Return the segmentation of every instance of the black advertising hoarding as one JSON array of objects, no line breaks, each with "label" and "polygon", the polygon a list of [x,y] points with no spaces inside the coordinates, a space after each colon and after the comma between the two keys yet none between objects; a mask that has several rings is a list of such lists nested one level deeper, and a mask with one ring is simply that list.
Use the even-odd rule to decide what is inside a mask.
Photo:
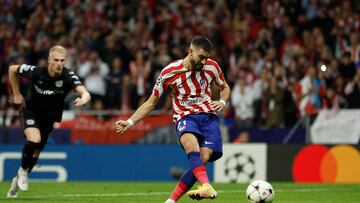
[{"label": "black advertising hoarding", "polygon": [[282,145],[278,144],[280,145],[268,145],[267,152],[267,180],[272,181],[291,181],[293,180],[292,175],[292,164],[294,159],[296,155],[304,146],[305,145]]}]

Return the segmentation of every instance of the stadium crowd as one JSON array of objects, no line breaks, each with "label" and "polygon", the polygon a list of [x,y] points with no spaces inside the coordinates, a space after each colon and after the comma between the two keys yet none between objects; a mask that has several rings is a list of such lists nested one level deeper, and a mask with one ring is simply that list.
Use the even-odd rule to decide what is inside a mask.
[{"label": "stadium crowd", "polygon": [[[233,118],[238,127],[275,127],[292,126],[301,115],[316,115],[320,108],[360,108],[360,2],[355,0],[241,0],[139,0],[135,1],[123,0],[63,0],[59,1],[43,0],[5,0],[0,2],[0,111],[10,109],[11,94],[7,71],[10,64],[33,64],[46,65],[48,49],[56,44],[66,47],[68,51],[68,59],[66,67],[73,70],[80,76],[93,99],[88,109],[111,109],[134,110],[149,96],[156,78],[163,67],[171,61],[182,58],[186,55],[191,38],[198,33],[208,36],[212,41],[216,50],[213,56],[219,63],[232,90],[232,96],[223,116]],[[168,101],[165,97],[157,108],[166,111]],[[68,108],[74,108],[69,104]]]}]

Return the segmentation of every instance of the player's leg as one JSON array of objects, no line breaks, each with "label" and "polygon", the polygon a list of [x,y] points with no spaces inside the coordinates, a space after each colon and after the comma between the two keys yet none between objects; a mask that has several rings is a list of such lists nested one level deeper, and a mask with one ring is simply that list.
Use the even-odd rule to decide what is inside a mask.
[{"label": "player's leg", "polygon": [[[194,199],[213,198],[215,198],[217,195],[216,191],[213,189],[209,182],[208,174],[207,174],[205,165],[201,159],[200,147],[198,141],[198,139],[194,134],[190,133],[185,133],[180,137],[180,142],[184,148],[187,154],[187,158],[190,165],[192,171],[197,180],[201,185],[198,189],[187,192],[189,196]],[[204,161],[206,161],[205,158]]]},{"label": "player's leg", "polygon": [[164,202],[167,203],[173,203],[177,201],[192,187],[195,183],[197,179],[196,178],[193,174],[192,170],[190,169],[188,169],[182,176],[172,192],[169,197],[167,201]]},{"label": "player's leg", "polygon": [[[199,139],[200,153],[200,157],[203,163],[211,162],[219,159],[222,155],[222,140],[220,130],[218,126],[219,121],[217,116],[210,114],[205,116],[208,118],[201,119],[200,129],[204,139]],[[209,184],[205,186],[201,185],[198,189],[192,190],[188,192],[189,197],[194,199],[215,198],[217,194],[213,187]]]},{"label": "player's leg", "polygon": [[26,142],[23,148],[22,154],[21,167],[19,168],[17,177],[18,179],[18,186],[21,190],[26,191],[27,191],[28,187],[28,173],[29,173],[36,162],[38,158],[38,153],[35,152],[40,148],[41,148],[41,137],[39,129],[35,127],[29,127],[24,130],[24,131],[26,138]]},{"label": "player's leg", "polygon": [[[192,170],[190,169],[186,171],[180,179],[179,183],[176,186],[170,195],[168,199],[165,203],[173,203],[180,199],[182,195],[184,195],[195,183],[197,179],[196,178],[194,175]],[[200,158],[203,163],[206,164],[211,156],[212,152],[212,150],[208,148],[205,147],[200,149]]]},{"label": "player's leg", "polygon": [[182,177],[172,193],[166,203],[172,203],[179,199],[186,191],[192,187],[197,180],[202,184],[209,184],[209,182],[205,167],[201,160],[199,143],[198,142],[198,137],[195,135],[201,136],[201,132],[199,128],[198,122],[196,121],[199,117],[199,115],[194,116],[192,115],[188,115],[177,122],[176,126],[178,138],[181,145],[184,150],[185,150],[190,167],[190,168]]},{"label": "player's leg", "polygon": [[37,143],[40,143],[41,138],[37,123],[36,122],[30,111],[25,111],[20,111],[21,121],[23,129],[24,129],[25,143],[22,151],[21,166],[20,166],[16,176],[12,179],[12,183],[6,197],[17,197],[17,193],[19,188],[19,182],[22,188],[19,189],[26,191],[28,188],[28,183],[27,179],[28,175],[28,170],[31,158],[36,148]]},{"label": "player's leg", "polygon": [[[196,189],[189,191],[188,194],[190,198],[199,200],[207,198],[213,199],[217,197],[217,193],[215,190],[208,181],[206,184],[202,184]],[[212,155],[213,152],[212,149],[206,147],[202,147],[200,150],[200,158],[201,160],[204,164],[208,162],[208,161]]]},{"label": "player's leg", "polygon": [[187,159],[189,163],[191,169],[193,173],[196,178],[202,185],[204,184],[208,184],[209,182],[208,175],[207,177],[206,169],[202,161],[201,160],[200,152],[200,148],[197,137],[194,134],[190,133],[185,133],[181,136],[180,141],[181,143],[184,148],[187,155]]}]

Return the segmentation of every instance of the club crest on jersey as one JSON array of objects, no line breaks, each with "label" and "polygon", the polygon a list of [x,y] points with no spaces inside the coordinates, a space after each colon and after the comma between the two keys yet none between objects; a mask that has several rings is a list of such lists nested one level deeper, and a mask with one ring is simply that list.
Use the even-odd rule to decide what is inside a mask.
[{"label": "club crest on jersey", "polygon": [[55,82],[56,87],[62,87],[63,84],[63,80],[59,80]]},{"label": "club crest on jersey", "polygon": [[26,122],[27,125],[34,125],[35,124],[35,120],[31,119],[27,119]]},{"label": "club crest on jersey", "polygon": [[201,79],[200,81],[200,85],[201,89],[205,89],[207,85],[207,83],[205,79]]},{"label": "club crest on jersey", "polygon": [[186,120],[182,121],[179,122],[177,128],[179,132],[180,130],[180,132],[184,130],[186,127]]}]

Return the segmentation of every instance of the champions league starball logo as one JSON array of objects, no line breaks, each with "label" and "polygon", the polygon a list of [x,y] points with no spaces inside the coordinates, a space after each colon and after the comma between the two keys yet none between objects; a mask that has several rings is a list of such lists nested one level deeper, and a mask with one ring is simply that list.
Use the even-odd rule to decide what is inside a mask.
[{"label": "champions league starball logo", "polygon": [[224,167],[225,169],[225,173],[226,177],[230,180],[230,182],[236,183],[237,182],[244,182],[252,180],[255,177],[256,173],[255,166],[255,162],[254,158],[247,154],[240,152],[231,156],[226,159]]}]

